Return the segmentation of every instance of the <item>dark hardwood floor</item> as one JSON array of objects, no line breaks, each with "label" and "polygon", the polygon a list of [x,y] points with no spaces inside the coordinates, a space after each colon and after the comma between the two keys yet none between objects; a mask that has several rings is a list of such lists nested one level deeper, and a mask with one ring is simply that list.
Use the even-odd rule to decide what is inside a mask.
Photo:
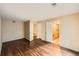
[{"label": "dark hardwood floor", "polygon": [[9,42],[3,43],[1,54],[3,56],[79,56],[79,53],[78,52],[74,52],[71,50],[69,50],[67,49],[54,44],[40,40],[40,39],[32,41],[33,42],[29,42],[29,41],[25,39],[22,39],[18,40]]}]

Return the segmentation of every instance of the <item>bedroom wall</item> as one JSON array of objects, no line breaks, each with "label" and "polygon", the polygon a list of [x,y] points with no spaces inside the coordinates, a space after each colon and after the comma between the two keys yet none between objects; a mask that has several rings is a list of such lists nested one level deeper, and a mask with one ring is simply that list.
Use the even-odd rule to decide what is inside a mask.
[{"label": "bedroom wall", "polygon": [[74,50],[79,52],[79,13],[75,13],[77,14],[73,14],[71,15],[65,16],[58,18],[60,21],[60,37],[61,35],[60,40],[60,45],[67,48]]},{"label": "bedroom wall", "polygon": [[30,21],[25,21],[24,24],[24,36],[28,41],[30,38]]},{"label": "bedroom wall", "polygon": [[[53,28],[52,27],[53,22],[58,20],[60,23],[60,29],[59,27],[60,31],[60,35],[59,39],[60,43],[59,45],[63,47],[71,49],[79,52],[79,13],[74,13],[76,14],[67,15],[55,18],[51,19],[53,20],[47,21],[45,22],[46,26],[45,24],[46,28],[46,30],[45,39],[44,40],[49,42],[53,42],[52,33]],[[39,29],[38,33],[39,31],[38,36],[41,38],[45,37],[41,35],[43,34],[44,35],[42,31],[43,30],[44,32],[44,26],[43,28],[44,24],[42,26],[42,23],[39,23],[38,29]]]},{"label": "bedroom wall", "polygon": [[29,20],[30,21],[25,21],[24,24],[24,36],[27,40],[32,41],[33,39],[33,22]]},{"label": "bedroom wall", "polygon": [[30,21],[30,41],[34,40],[33,39],[33,28],[34,22],[32,21]]},{"label": "bedroom wall", "polygon": [[24,38],[24,23],[25,22],[21,21],[16,20],[18,21],[13,21],[9,19],[3,18],[2,21],[2,42],[5,42],[19,39]]}]

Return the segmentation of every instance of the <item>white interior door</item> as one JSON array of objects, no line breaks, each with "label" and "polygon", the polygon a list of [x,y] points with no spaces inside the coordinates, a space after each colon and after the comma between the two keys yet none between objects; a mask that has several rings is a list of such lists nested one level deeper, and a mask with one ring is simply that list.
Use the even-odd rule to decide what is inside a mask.
[{"label": "white interior door", "polygon": [[46,41],[51,42],[53,41],[52,36],[52,23],[50,22],[46,22]]}]

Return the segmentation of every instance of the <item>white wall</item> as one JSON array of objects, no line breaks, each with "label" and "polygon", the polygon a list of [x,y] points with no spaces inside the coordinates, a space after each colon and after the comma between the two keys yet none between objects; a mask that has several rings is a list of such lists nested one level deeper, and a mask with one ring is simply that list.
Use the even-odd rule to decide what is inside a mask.
[{"label": "white wall", "polygon": [[36,36],[37,34],[37,38],[41,38],[41,23],[37,23],[36,25],[38,25],[36,27],[37,31]]},{"label": "white wall", "polygon": [[38,27],[36,22],[35,24],[34,22],[33,27],[33,35],[36,36],[37,36],[38,32],[37,27]]},{"label": "white wall", "polygon": [[65,16],[57,19],[60,19],[60,31],[61,29],[60,34],[61,32],[60,36],[61,34],[60,41],[60,45],[67,48],[77,51],[79,51],[79,13],[75,14],[72,15],[66,16]]},{"label": "white wall", "polygon": [[[45,33],[46,39],[45,40],[49,42],[53,42],[52,33],[53,28],[52,27],[53,22],[58,20],[60,23],[60,46],[61,46],[77,51],[79,51],[79,13],[75,13],[77,14],[68,15],[56,18],[55,18],[51,21],[46,21],[46,26],[45,24],[46,28],[46,35]],[[44,36],[41,35],[43,34],[44,35],[42,31],[44,31],[44,26],[43,28],[44,24],[40,23],[38,23],[38,33],[39,31],[38,36],[39,38],[43,38]]]},{"label": "white wall", "polygon": [[1,39],[1,16],[0,18],[0,55],[1,53],[2,44]]},{"label": "white wall", "polygon": [[27,40],[30,40],[30,21],[26,21],[25,23],[24,21],[24,35]]},{"label": "white wall", "polygon": [[33,23],[34,22],[30,21],[30,41],[34,40],[33,39]]},{"label": "white wall", "polygon": [[24,35],[27,40],[32,41],[33,39],[33,22],[31,21],[26,21],[24,25],[25,29],[24,27],[24,33],[25,31]]},{"label": "white wall", "polygon": [[[54,19],[50,21],[46,21],[46,35],[45,33],[46,39],[45,40],[49,42],[53,42],[52,34],[53,28],[52,26],[55,21],[59,21],[60,23],[60,39],[59,37],[60,42],[60,46],[62,46],[76,51],[79,51],[79,13],[75,13],[75,14],[63,16],[62,17],[54,18]],[[44,36],[42,36],[42,34],[45,35],[42,33],[40,34],[42,39]],[[43,23],[42,27],[44,25]],[[43,30],[45,29],[43,28],[42,28]]]},{"label": "white wall", "polygon": [[2,42],[5,42],[14,40],[24,38],[24,26],[22,25],[24,25],[22,21],[15,21],[15,23],[12,22],[12,20],[4,19],[2,19]]}]

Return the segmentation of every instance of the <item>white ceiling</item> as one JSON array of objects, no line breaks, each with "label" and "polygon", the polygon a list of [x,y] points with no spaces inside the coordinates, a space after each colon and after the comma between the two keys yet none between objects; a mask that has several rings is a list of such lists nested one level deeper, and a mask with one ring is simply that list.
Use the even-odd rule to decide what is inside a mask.
[{"label": "white ceiling", "polygon": [[55,6],[53,6],[49,3],[15,3],[17,4],[13,3],[15,4],[9,3],[11,4],[0,4],[0,8],[2,16],[5,17],[12,17],[19,18],[19,20],[35,20],[33,21],[45,20],[56,17],[64,15],[73,13],[78,12],[79,12],[79,4],[77,3],[57,3],[57,5]]}]

